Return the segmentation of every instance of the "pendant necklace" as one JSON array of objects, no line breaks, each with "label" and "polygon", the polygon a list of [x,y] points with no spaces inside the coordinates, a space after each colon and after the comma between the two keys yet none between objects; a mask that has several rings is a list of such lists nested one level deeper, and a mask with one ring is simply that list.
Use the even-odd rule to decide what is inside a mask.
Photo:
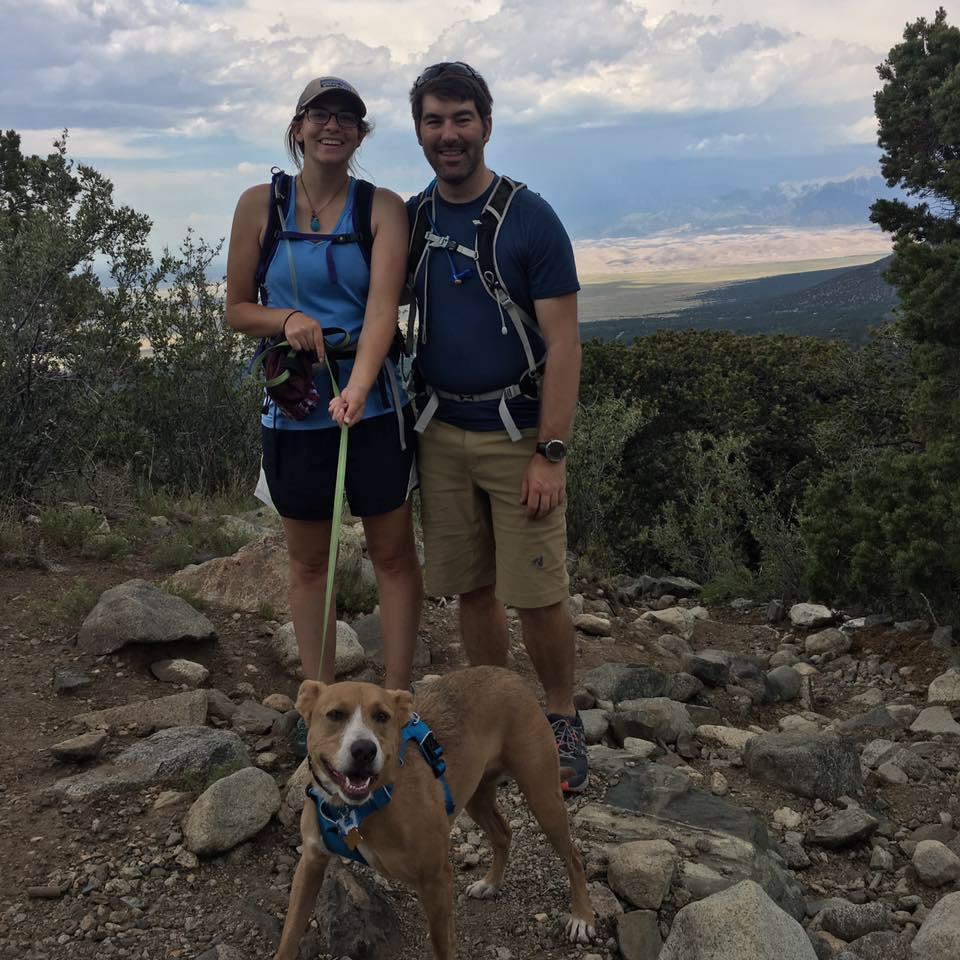
[{"label": "pendant necklace", "polygon": [[311,214],[310,227],[313,232],[319,232],[320,228],[319,213],[326,209],[340,193],[349,176],[337,189],[333,195],[318,208],[314,207],[313,203],[305,184],[301,173],[298,177],[309,207]]}]

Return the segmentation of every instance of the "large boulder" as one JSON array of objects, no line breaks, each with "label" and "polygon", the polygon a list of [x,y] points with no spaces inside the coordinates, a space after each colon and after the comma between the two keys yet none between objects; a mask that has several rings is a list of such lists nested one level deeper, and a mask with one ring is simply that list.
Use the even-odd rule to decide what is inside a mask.
[{"label": "large boulder", "polygon": [[684,774],[661,764],[616,762],[611,758],[607,764],[596,763],[608,777],[610,783],[602,802],[589,803],[572,816],[577,836],[589,836],[604,844],[612,837],[624,843],[637,840],[665,840],[683,849],[697,850],[698,872],[680,871],[679,880],[692,896],[702,896],[745,879],[757,880],[790,915],[800,918],[804,915],[803,889],[772,855],[770,839],[765,827],[751,812],[694,787]]},{"label": "large boulder", "polygon": [[184,842],[187,848],[198,855],[210,855],[226,851],[257,834],[278,810],[280,805],[280,793],[272,777],[265,771],[255,767],[247,767],[216,781],[201,794],[188,811],[183,827]]},{"label": "large boulder", "polygon": [[614,849],[610,856],[608,870],[608,882],[615,893],[638,909],[658,910],[669,890],[679,856],[673,845],[664,840],[626,842]]},{"label": "large boulder", "polygon": [[777,906],[756,882],[745,880],[724,891],[684,907],[677,915],[670,933],[659,956],[659,960],[817,960],[816,952],[801,925]]},{"label": "large boulder", "polygon": [[759,736],[747,744],[744,751],[745,766],[751,777],[760,782],[776,785],[792,793],[805,797],[835,800],[844,795],[858,795],[864,790],[857,746],[848,738],[831,734],[809,735],[801,733],[785,733]]},{"label": "large boulder", "polygon": [[232,731],[218,730],[203,726],[163,729],[150,737],[134,744],[115,758],[112,763],[59,781],[53,787],[54,793],[74,801],[81,801],[107,793],[115,793],[152,786],[174,786],[192,789],[203,789],[209,781],[250,765],[249,755],[243,741]]},{"label": "large boulder", "polygon": [[689,714],[683,704],[661,697],[624,701],[619,704],[611,719],[611,726],[617,741],[621,743],[628,737],[668,743],[675,743],[682,734],[694,734],[695,728]]},{"label": "large boulder", "polygon": [[[367,655],[353,627],[343,621],[337,621],[335,665],[335,675],[339,677],[358,668],[366,663]],[[270,641],[272,651],[282,666],[291,676],[302,679],[302,669],[294,625],[291,621],[276,630]]]},{"label": "large boulder", "polygon": [[[235,610],[254,613],[269,607],[277,619],[287,619],[290,614],[288,595],[288,557],[285,539],[282,533],[272,533],[249,543],[232,556],[215,558],[199,565],[190,565],[174,574],[169,581],[172,586],[189,591],[202,600]],[[337,567],[338,576],[357,576],[367,579],[363,553],[363,533],[358,527],[344,524],[341,528]]]},{"label": "large boulder", "polygon": [[830,609],[822,605],[807,603],[793,604],[789,612],[789,618],[792,626],[812,629],[827,626],[834,621],[834,614]]},{"label": "large boulder", "polygon": [[193,690],[150,700],[135,702],[111,708],[80,714],[74,717],[74,722],[84,725],[90,730],[101,729],[108,730],[126,727],[151,731],[172,727],[182,727],[203,724],[207,718],[208,704],[208,692],[204,690]]},{"label": "large boulder", "polygon": [[88,654],[103,655],[117,651],[129,643],[161,644],[187,640],[200,641],[215,637],[215,629],[212,623],[183,599],[165,592],[145,580],[134,579],[105,591],[80,627],[77,640],[77,648]]},{"label": "large boulder", "polygon": [[632,665],[620,663],[606,663],[586,673],[583,679],[583,686],[599,699],[616,703],[627,700],[635,700],[663,696],[666,680],[664,674],[652,667],[645,665]]},{"label": "large boulder", "polygon": [[949,894],[938,901],[928,914],[911,946],[913,960],[943,960],[960,957],[960,891]]}]

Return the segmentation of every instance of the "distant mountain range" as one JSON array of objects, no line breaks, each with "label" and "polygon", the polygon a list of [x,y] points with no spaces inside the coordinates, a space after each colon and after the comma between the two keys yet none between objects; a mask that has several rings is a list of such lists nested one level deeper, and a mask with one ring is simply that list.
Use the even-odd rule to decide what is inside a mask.
[{"label": "distant mountain range", "polygon": [[671,208],[627,213],[603,234],[607,237],[642,236],[658,232],[680,230],[694,232],[768,226],[822,227],[868,223],[870,206],[879,198],[895,197],[901,194],[888,187],[882,177],[861,171],[843,179],[783,183],[757,190],[738,190],[722,194],[708,201]]},{"label": "distant mountain range", "polygon": [[806,335],[842,339],[860,345],[869,339],[869,329],[890,321],[898,301],[895,289],[882,277],[890,261],[890,257],[851,269],[839,269],[790,274],[728,284],[699,293],[689,307],[662,314],[596,321],[582,326],[584,338],[631,339],[662,329],[730,330],[745,333]]}]

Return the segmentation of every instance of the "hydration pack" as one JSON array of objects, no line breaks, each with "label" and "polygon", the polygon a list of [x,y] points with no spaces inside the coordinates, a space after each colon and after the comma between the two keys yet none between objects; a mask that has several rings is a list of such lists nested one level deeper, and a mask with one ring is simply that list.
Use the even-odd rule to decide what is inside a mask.
[{"label": "hydration pack", "polygon": [[[470,248],[447,236],[439,236],[434,229],[436,180],[419,195],[409,244],[407,285],[410,298],[406,343],[409,355],[414,352],[415,340],[414,327],[417,310],[415,291],[417,278],[424,271],[424,299],[422,317],[416,337],[416,343],[426,343],[428,335],[427,305],[429,293],[430,252],[436,249],[459,254],[475,261],[483,288],[497,305],[501,319],[501,333],[507,334],[506,318],[509,317],[518,335],[526,357],[527,369],[518,383],[480,394],[456,394],[437,389],[419,379],[417,384],[428,397],[415,426],[416,432],[423,432],[435,413],[440,399],[464,402],[500,401],[498,409],[502,423],[513,441],[517,441],[522,437],[509,411],[507,401],[521,395],[536,399],[539,393],[543,362],[537,362],[531,344],[531,334],[542,344],[542,339],[537,322],[509,294],[497,264],[496,247],[500,231],[514,197],[526,186],[505,176],[499,176],[478,219],[474,221],[476,228],[474,247]],[[454,282],[459,282],[455,273]]]}]

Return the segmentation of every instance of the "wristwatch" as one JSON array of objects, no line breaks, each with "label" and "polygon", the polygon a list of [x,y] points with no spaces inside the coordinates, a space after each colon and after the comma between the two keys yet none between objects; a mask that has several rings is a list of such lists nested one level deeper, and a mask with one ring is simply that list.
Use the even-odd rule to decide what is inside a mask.
[{"label": "wristwatch", "polygon": [[543,456],[551,463],[559,463],[565,459],[567,452],[566,444],[561,439],[550,439],[550,440],[538,442],[535,449],[537,453]]}]

